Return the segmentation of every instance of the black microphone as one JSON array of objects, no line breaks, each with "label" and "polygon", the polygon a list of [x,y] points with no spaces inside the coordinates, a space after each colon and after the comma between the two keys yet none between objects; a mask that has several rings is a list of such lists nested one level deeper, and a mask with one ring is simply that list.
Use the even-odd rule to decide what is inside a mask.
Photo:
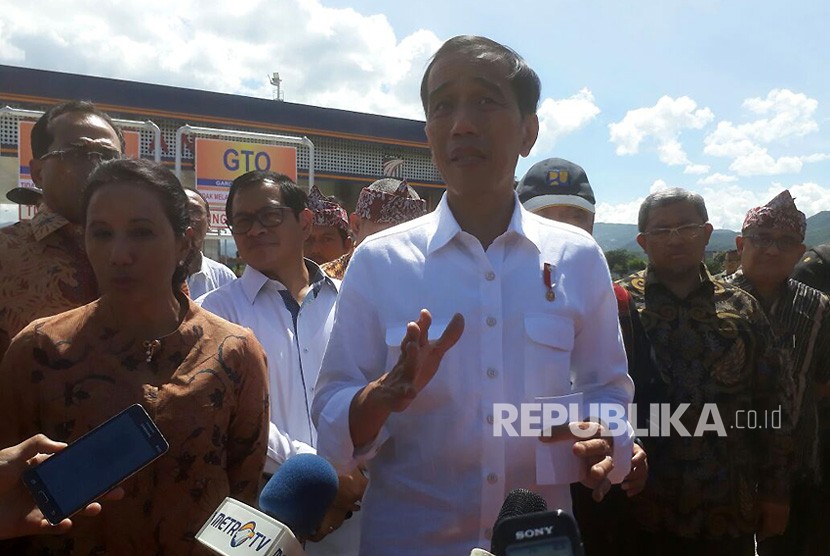
[{"label": "black microphone", "polygon": [[576,522],[570,515],[561,510],[547,511],[547,504],[541,496],[525,489],[515,489],[509,493],[494,524],[491,551],[494,556],[567,556],[583,556],[583,549],[580,536]]}]

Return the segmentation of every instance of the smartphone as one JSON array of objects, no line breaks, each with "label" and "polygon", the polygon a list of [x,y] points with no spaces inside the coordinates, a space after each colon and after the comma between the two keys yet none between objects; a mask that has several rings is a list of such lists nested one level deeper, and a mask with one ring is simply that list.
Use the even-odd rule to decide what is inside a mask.
[{"label": "smartphone", "polygon": [[168,451],[169,445],[142,406],[136,403],[90,431],[62,450],[40,464],[27,470],[22,477],[46,519],[54,525],[77,512]]}]

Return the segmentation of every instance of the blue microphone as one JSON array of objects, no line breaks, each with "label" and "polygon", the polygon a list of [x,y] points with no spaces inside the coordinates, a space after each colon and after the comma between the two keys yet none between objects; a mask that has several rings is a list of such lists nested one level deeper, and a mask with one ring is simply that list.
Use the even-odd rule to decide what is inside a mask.
[{"label": "blue microphone", "polygon": [[288,527],[298,538],[306,538],[315,532],[322,521],[329,506],[335,499],[339,486],[338,474],[327,460],[315,454],[298,454],[288,458],[268,481],[260,494],[259,505],[261,510]]}]

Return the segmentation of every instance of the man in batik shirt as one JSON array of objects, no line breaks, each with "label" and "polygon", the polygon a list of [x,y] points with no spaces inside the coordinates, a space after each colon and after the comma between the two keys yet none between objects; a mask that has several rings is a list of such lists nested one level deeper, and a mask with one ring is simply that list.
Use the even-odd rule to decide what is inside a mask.
[{"label": "man in batik shirt", "polygon": [[[648,268],[622,281],[635,300],[654,355],[663,403],[667,403],[682,428],[662,417],[661,424],[669,434],[650,433],[645,439],[651,471],[646,489],[632,501],[644,532],[643,551],[647,554],[754,555],[754,533],[762,537],[782,533],[786,525],[789,497],[789,458],[791,451],[789,400],[792,384],[788,373],[783,373],[778,352],[772,348],[771,329],[757,300],[738,288],[712,280],[702,261],[712,229],[702,197],[680,189],[668,189],[648,196],[640,208],[637,241],[649,257]],[[750,429],[745,417],[751,410],[767,427]],[[768,423],[783,407],[780,426],[773,429]]]},{"label": "man in batik shirt", "polygon": [[[426,203],[406,181],[401,181],[391,178],[385,178],[376,181],[361,190],[355,210],[350,217],[350,224],[354,235],[356,247],[368,236],[426,214]],[[342,280],[352,256],[352,250],[338,258],[321,266],[322,270],[333,278]]]},{"label": "man in batik shirt", "polygon": [[827,492],[819,487],[821,480],[819,421],[816,384],[827,384],[830,351],[830,299],[819,291],[789,278],[795,266],[805,251],[806,217],[797,208],[789,192],[783,191],[766,205],[750,209],[742,226],[742,235],[736,238],[742,268],[730,278],[730,282],[753,295],[761,304],[769,320],[782,352],[787,355],[785,360],[795,386],[792,414],[795,442],[793,483],[789,524],[785,533],[759,542],[758,551],[760,555],[818,554],[825,550],[828,545],[817,536],[828,503]]},{"label": "man in batik shirt", "polygon": [[88,102],[73,101],[53,106],[34,125],[31,136],[33,158],[29,163],[33,181],[44,193],[35,218],[0,229],[0,356],[5,353],[12,338],[32,320],[60,313],[91,302],[98,297],[97,284],[83,247],[80,198],[87,178],[98,162],[120,157],[123,150],[123,136],[108,115]]}]

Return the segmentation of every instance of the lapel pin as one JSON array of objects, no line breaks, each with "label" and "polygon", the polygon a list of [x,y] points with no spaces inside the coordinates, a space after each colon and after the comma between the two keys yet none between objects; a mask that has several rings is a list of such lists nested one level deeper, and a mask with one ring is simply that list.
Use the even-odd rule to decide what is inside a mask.
[{"label": "lapel pin", "polygon": [[552,278],[552,264],[545,262],[543,266],[543,280],[544,284],[547,289],[545,296],[548,301],[551,302],[555,300],[555,294],[553,288],[555,285]]}]

